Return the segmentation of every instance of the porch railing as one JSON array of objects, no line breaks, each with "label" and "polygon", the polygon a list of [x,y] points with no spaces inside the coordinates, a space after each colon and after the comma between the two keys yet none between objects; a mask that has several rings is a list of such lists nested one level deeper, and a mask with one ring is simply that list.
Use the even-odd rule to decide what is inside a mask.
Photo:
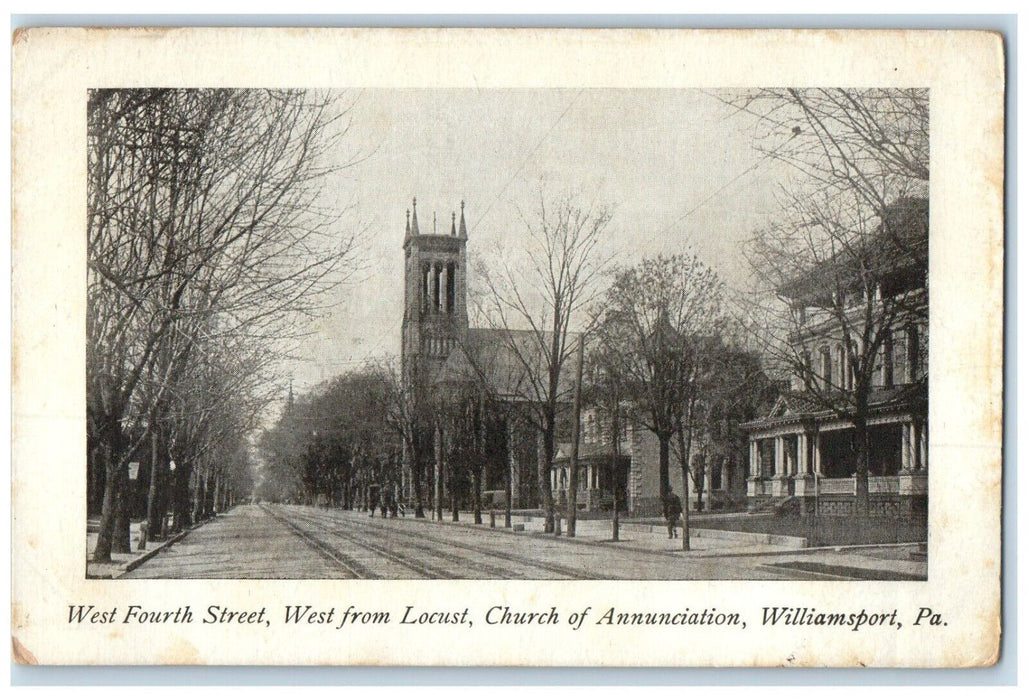
[{"label": "porch railing", "polygon": [[900,489],[900,481],[898,476],[868,476],[868,489],[869,493],[898,493]]},{"label": "porch railing", "polygon": [[817,482],[817,491],[821,494],[829,495],[836,494],[855,494],[856,490],[856,482],[853,476],[848,478],[820,478]]}]

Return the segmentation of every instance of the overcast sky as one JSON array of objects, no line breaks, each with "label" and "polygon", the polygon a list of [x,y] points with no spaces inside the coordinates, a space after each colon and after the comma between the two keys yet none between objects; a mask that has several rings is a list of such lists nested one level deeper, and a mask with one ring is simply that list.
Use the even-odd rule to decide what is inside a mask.
[{"label": "overcast sky", "polygon": [[609,206],[614,211],[607,244],[620,263],[629,264],[651,254],[694,251],[731,285],[745,284],[745,273],[738,246],[773,211],[775,190],[783,173],[753,150],[751,121],[744,115],[736,115],[712,96],[696,90],[365,90],[356,96],[341,161],[358,151],[368,157],[331,178],[325,195],[335,206],[356,205],[341,225],[362,227],[361,258],[366,265],[357,278],[335,291],[331,312],[318,323],[293,372],[298,392],[375,357],[399,354],[403,290],[403,242],[406,211],[416,195],[421,232],[431,232],[434,212],[440,233],[449,231],[451,213],[465,202],[472,275],[477,257],[487,262],[501,255],[516,260],[524,228],[519,211],[531,217],[541,190],[552,197],[574,192],[583,205]]}]

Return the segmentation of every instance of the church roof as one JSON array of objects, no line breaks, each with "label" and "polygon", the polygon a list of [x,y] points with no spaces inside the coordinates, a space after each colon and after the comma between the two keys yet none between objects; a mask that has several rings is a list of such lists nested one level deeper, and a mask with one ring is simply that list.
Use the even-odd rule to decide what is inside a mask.
[{"label": "church roof", "polygon": [[[507,400],[537,402],[545,398],[548,372],[544,345],[548,346],[551,335],[547,333],[538,334],[532,331],[476,328],[470,328],[463,342],[450,353],[437,378],[440,382],[483,381],[493,395]],[[570,401],[574,384],[573,362],[567,361],[564,366],[558,388],[559,401]]]}]

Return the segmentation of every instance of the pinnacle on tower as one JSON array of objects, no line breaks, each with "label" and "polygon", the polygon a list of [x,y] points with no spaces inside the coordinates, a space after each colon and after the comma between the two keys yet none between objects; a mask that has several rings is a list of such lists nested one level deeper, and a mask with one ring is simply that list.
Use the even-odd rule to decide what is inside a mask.
[{"label": "pinnacle on tower", "polygon": [[461,215],[459,227],[459,237],[466,239],[468,235],[464,212],[465,203],[464,200],[461,200]]},{"label": "pinnacle on tower", "polygon": [[457,235],[456,230],[456,216],[455,212],[451,212],[451,236],[455,237]]},{"label": "pinnacle on tower", "polygon": [[416,236],[420,235],[416,209],[416,197],[414,197],[412,204],[413,207],[412,214],[411,235]]},{"label": "pinnacle on tower", "polygon": [[408,238],[411,234],[411,226],[410,213],[411,213],[410,209],[406,209],[406,229],[405,234]]}]

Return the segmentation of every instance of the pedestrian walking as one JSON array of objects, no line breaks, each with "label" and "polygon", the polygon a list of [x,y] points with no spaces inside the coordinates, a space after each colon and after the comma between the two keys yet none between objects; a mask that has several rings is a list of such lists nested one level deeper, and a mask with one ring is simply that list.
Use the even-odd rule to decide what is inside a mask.
[{"label": "pedestrian walking", "polygon": [[669,540],[677,537],[677,530],[678,522],[683,512],[681,500],[670,488],[665,498],[664,516],[667,523]]}]

